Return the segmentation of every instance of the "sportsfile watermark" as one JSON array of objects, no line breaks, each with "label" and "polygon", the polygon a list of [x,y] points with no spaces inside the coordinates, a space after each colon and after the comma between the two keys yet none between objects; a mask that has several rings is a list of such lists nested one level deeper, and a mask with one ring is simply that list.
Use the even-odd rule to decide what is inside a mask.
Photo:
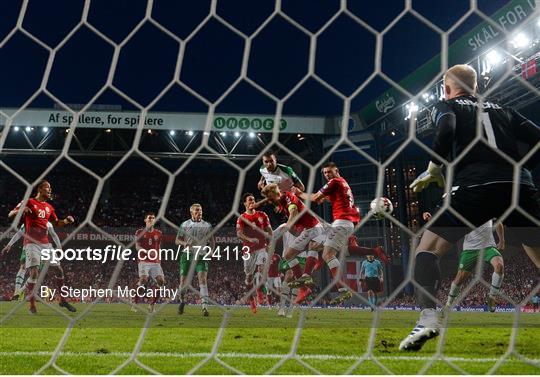
[{"label": "sportsfile watermark", "polygon": [[206,246],[179,246],[175,249],[170,248],[150,249],[137,249],[126,248],[120,245],[109,245],[102,248],[92,248],[89,246],[85,248],[69,248],[65,249],[49,248],[45,248],[40,251],[42,261],[54,263],[65,261],[98,261],[105,264],[109,261],[128,261],[132,260],[147,261],[158,261],[179,260],[184,255],[189,260],[216,261],[245,260],[249,260],[251,256],[250,248],[246,246],[218,246],[214,247]]}]

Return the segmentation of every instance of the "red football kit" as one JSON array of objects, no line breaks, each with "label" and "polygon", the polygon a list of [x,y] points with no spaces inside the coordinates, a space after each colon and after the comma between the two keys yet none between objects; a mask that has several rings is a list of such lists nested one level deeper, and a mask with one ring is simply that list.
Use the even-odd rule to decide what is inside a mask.
[{"label": "red football kit", "polygon": [[326,196],[330,200],[332,207],[333,220],[347,220],[356,223],[360,222],[360,213],[354,202],[354,198],[350,187],[344,178],[340,177],[331,179],[324,187],[319,190],[319,192]]},{"label": "red football kit", "polygon": [[[23,243],[24,245],[32,243],[47,244],[49,243],[48,232],[47,226],[48,222],[56,223],[58,220],[54,207],[50,204],[44,201],[39,201],[34,198],[30,198],[27,203],[26,207],[31,211],[24,214],[25,232]],[[15,207],[15,209],[21,209],[22,202]]]},{"label": "red football kit", "polygon": [[254,243],[244,240],[243,241],[244,251],[250,252],[259,250],[264,248],[268,245],[268,241],[264,234],[267,233],[263,230],[270,226],[270,222],[267,214],[261,211],[255,211],[252,215],[245,212],[237,219],[237,229],[243,232],[246,237],[258,239],[258,243]]},{"label": "red football kit", "polygon": [[[288,209],[290,205],[296,205],[299,213],[303,211],[305,207],[304,203],[295,195],[290,192],[286,191],[281,196],[278,202],[278,206],[279,210],[283,213],[289,218],[290,216],[289,209]],[[299,232],[316,226],[320,222],[308,212],[306,212],[295,222],[295,229]]]},{"label": "red football kit", "polygon": [[138,245],[143,249],[147,251],[152,250],[149,254],[143,251],[138,252],[139,263],[140,262],[160,263],[159,252],[163,235],[161,231],[155,228],[151,231],[149,231],[144,228],[136,231],[135,235]]},{"label": "red football kit", "polygon": [[271,260],[268,272],[268,277],[271,278],[275,278],[280,276],[279,271],[279,264],[281,260],[281,258],[278,254],[274,253]]}]

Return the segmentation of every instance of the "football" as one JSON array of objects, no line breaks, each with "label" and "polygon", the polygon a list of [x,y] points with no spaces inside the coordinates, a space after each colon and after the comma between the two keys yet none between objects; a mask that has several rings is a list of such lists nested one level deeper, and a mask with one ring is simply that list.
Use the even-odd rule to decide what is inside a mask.
[{"label": "football", "polygon": [[373,200],[370,204],[370,209],[372,213],[374,218],[379,220],[384,219],[384,215],[385,213],[389,215],[393,212],[393,207],[392,203],[388,198],[384,197],[380,197]]}]

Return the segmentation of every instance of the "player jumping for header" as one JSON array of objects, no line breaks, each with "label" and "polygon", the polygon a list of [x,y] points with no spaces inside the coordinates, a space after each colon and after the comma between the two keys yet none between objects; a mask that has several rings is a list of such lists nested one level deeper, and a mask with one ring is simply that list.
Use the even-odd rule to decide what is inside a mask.
[{"label": "player jumping for header", "polygon": [[277,158],[275,152],[268,151],[263,154],[262,159],[263,165],[260,169],[261,177],[258,183],[259,190],[261,190],[268,184],[277,184],[281,191],[291,191],[292,187],[296,187],[301,191],[305,190],[303,183],[293,169],[289,166],[277,163]]},{"label": "player jumping for header", "polygon": [[[297,235],[291,245],[287,245],[283,256],[293,273],[295,278],[298,279],[302,276],[303,272],[297,257],[307,246],[308,250],[304,272],[311,274],[318,258],[318,252],[314,250],[324,242],[325,236],[324,229],[317,219],[309,213],[304,211],[305,205],[297,196],[290,192],[281,192],[279,188],[276,184],[269,184],[264,187],[261,193],[271,203],[278,206],[279,210],[287,216],[288,220],[286,224],[282,229],[282,233],[288,231],[293,234]],[[298,304],[304,301],[311,292],[309,285],[314,285],[313,281],[306,282],[306,287],[299,291],[296,302]]]},{"label": "player jumping for header", "polygon": [[[339,295],[331,301],[331,304],[340,304],[353,296],[344,283],[343,285],[340,278],[340,263],[338,257],[341,253],[346,253],[348,246],[349,238],[353,234],[355,226],[360,220],[360,213],[354,202],[354,198],[351,190],[346,180],[340,176],[339,170],[336,164],[332,162],[328,162],[323,167],[322,172],[328,183],[316,193],[309,195],[294,189],[295,194],[306,200],[308,199],[316,203],[322,203],[325,199],[329,200],[332,206],[333,221],[330,228],[327,231],[327,236],[324,242],[323,258],[327,264],[334,280],[339,291]],[[305,275],[298,281],[301,283],[307,283],[313,280],[310,275]]]}]

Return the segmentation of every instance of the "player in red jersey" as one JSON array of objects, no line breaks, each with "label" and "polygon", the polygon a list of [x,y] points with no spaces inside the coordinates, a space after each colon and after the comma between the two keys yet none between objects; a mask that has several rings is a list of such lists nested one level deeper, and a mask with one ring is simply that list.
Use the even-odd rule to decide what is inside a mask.
[{"label": "player in red jersey", "polygon": [[[245,193],[242,197],[245,208],[245,212],[237,219],[237,235],[243,242],[243,250],[250,255],[246,260],[246,255],[243,256],[246,279],[245,284],[249,292],[253,287],[253,283],[254,277],[258,294],[264,297],[261,291],[261,274],[268,257],[267,249],[268,241],[273,235],[272,229],[267,214],[261,211],[256,211],[253,207],[256,202],[253,194],[249,193]],[[257,311],[255,297],[251,296],[249,299],[251,309],[254,314]],[[259,302],[263,301],[259,297]]]},{"label": "player in red jersey", "polygon": [[[340,263],[338,259],[339,253],[345,253],[348,247],[348,240],[353,233],[355,225],[360,221],[360,214],[358,208],[355,206],[353,194],[346,180],[340,176],[338,166],[332,162],[328,162],[323,167],[322,172],[328,183],[316,193],[309,195],[293,188],[293,191],[303,199],[308,199],[319,204],[326,200],[330,201],[332,208],[333,221],[328,231],[326,240],[324,244],[323,257],[329,268],[340,293],[335,299],[331,301],[331,304],[341,303],[350,298],[352,294],[340,280]],[[310,277],[303,277],[303,280],[308,281]]]},{"label": "player in red jersey", "polygon": [[[144,220],[145,224],[145,228],[138,229],[135,234],[136,240],[136,245],[138,260],[138,265],[139,279],[137,283],[138,287],[143,286],[147,287],[149,282],[149,278],[154,279],[157,285],[160,287],[165,285],[165,280],[162,268],[160,262],[160,258],[159,254],[161,247],[161,243],[163,236],[162,232],[154,227],[156,220],[155,212],[148,212],[145,216]],[[159,290],[155,289],[149,307],[149,312],[153,312],[155,304],[159,298],[158,295]],[[137,294],[134,301],[138,304],[139,295]]]},{"label": "player in red jersey", "polygon": [[[52,187],[48,181],[43,180],[38,183],[37,188],[37,195],[33,198],[29,198],[24,209],[21,201],[8,215],[9,219],[15,216],[23,209],[23,215],[25,230],[23,246],[26,257],[25,263],[28,275],[26,290],[29,303],[29,313],[34,314],[37,312],[35,302],[34,288],[38,280],[39,272],[41,261],[41,254],[44,249],[53,250],[52,246],[49,242],[48,233],[48,221],[57,226],[64,226],[73,223],[75,219],[71,216],[67,216],[64,220],[59,220],[53,206],[46,201],[52,199]],[[50,262],[50,268],[59,293],[64,285],[64,274],[59,262]],[[77,310],[71,305],[60,295],[59,305],[73,312]]]},{"label": "player in red jersey", "polygon": [[267,300],[269,305],[272,305],[274,301],[273,298],[273,294],[272,289],[278,297],[281,295],[281,287],[282,283],[280,274],[279,270],[279,266],[281,261],[280,255],[275,252],[274,253],[271,258],[268,272],[268,276],[266,284],[267,294]]},{"label": "player in red jersey", "polygon": [[[303,272],[297,257],[302,252],[308,247],[305,269],[310,275],[318,259],[318,254],[317,249],[324,240],[324,228],[314,216],[307,212],[300,215],[305,209],[305,205],[297,196],[290,192],[281,192],[276,184],[269,184],[261,191],[262,195],[266,197],[270,203],[277,205],[280,211],[287,216],[288,220],[283,230],[291,233],[297,235],[292,244],[288,245],[284,252],[283,256],[292,272],[296,280],[302,276]],[[295,303],[299,304],[304,301],[311,292],[311,288],[308,285],[299,290]],[[313,285],[312,279],[310,284]]]}]

